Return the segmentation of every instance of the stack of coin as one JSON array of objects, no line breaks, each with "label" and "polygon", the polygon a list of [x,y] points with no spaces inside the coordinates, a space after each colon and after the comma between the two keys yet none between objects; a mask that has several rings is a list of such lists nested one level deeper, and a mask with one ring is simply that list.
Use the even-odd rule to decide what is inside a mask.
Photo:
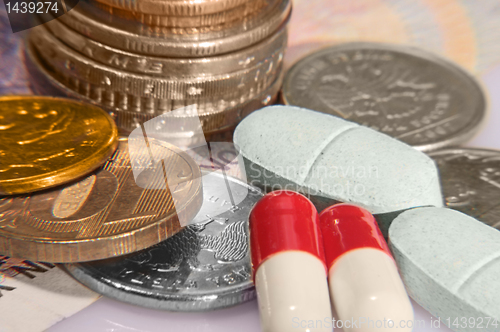
[{"label": "stack of coin", "polygon": [[274,101],[282,81],[282,60],[287,41],[287,24],[291,9],[291,0],[205,0],[195,3],[180,1],[129,1],[99,0],[99,3],[83,1],[57,20],[46,16],[39,19],[50,21],[32,30],[27,44],[26,51],[30,66],[45,77],[45,82],[36,79],[38,92],[53,93],[54,89],[67,95],[89,101],[104,108],[112,115],[120,129],[129,132],[158,115],[189,105],[195,104],[205,133],[208,137],[231,129],[248,113]]}]

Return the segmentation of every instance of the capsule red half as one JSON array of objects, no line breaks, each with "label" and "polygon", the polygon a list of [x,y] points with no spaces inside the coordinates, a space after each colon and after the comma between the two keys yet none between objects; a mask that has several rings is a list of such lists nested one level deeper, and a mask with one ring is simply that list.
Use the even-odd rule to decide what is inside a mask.
[{"label": "capsule red half", "polygon": [[250,215],[250,236],[253,273],[258,299],[263,332],[332,331],[332,320],[323,248],[318,225],[318,215],[315,207],[306,197],[291,191],[275,191],[264,196],[255,206]]},{"label": "capsule red half", "polygon": [[392,331],[396,328],[400,331],[411,331],[413,324],[413,310],[393,258],[374,217],[367,211],[356,206],[345,204],[338,204],[325,209],[320,215],[320,227],[323,239],[328,270],[330,297],[340,320],[344,322],[350,322],[349,326],[344,325],[344,331],[369,332],[367,331],[387,332]]}]

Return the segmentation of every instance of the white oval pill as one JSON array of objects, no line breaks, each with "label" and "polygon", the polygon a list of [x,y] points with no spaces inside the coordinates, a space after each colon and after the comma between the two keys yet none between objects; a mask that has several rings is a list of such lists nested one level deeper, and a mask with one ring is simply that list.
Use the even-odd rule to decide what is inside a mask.
[{"label": "white oval pill", "polygon": [[500,274],[500,232],[463,213],[454,210],[442,208],[418,208],[404,212],[395,218],[389,229],[389,244],[408,292],[413,299],[432,314],[440,318],[442,322],[454,330],[462,332],[497,332],[500,325],[500,289],[498,281]]},{"label": "white oval pill", "polygon": [[423,153],[389,136],[330,115],[292,106],[271,106],[252,113],[241,122],[235,130],[234,141],[239,147],[244,158],[247,177],[252,184],[273,189],[295,190],[310,195],[312,200],[316,196],[358,205],[375,214],[383,214],[421,206],[443,206],[443,202],[437,169],[433,161]]}]

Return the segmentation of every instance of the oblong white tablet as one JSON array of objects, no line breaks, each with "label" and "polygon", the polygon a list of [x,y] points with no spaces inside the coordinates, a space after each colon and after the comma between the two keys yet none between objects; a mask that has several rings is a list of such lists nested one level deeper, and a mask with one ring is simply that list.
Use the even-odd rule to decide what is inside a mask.
[{"label": "oblong white tablet", "polygon": [[234,142],[240,148],[244,161],[248,180],[255,185],[272,189],[282,189],[295,190],[313,196],[359,205],[374,214],[383,214],[421,206],[443,206],[443,202],[437,169],[433,161],[423,153],[399,141],[379,132],[333,116],[297,107],[287,106],[270,106],[250,114],[237,127],[234,134]]},{"label": "oblong white tablet", "polygon": [[500,288],[499,284],[500,268],[500,232],[463,213],[454,210],[442,208],[418,208],[404,212],[394,219],[389,229],[389,245],[396,261],[408,293],[413,299],[432,314],[440,318],[441,322],[457,332],[498,332],[500,325]]}]

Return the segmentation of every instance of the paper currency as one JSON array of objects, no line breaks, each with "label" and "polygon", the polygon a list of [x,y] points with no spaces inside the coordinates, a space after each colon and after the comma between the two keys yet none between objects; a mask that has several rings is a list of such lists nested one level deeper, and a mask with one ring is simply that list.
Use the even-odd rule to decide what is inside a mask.
[{"label": "paper currency", "polygon": [[13,34],[9,24],[9,20],[6,13],[4,3],[2,0],[0,3],[0,33],[1,37],[0,42],[0,69],[0,95],[9,94],[31,94],[31,90],[29,88],[29,82],[27,73],[21,59],[22,49],[22,42],[23,33]]},{"label": "paper currency", "polygon": [[411,0],[364,0],[354,1],[332,0],[295,0],[290,26],[289,45],[284,64],[289,66],[302,57],[311,52],[323,47],[343,42],[364,41],[408,44],[421,47],[440,54],[475,72],[483,72],[500,62],[500,3],[495,0],[476,1],[472,0],[445,0],[441,1]]},{"label": "paper currency", "polygon": [[57,322],[72,315],[97,300],[100,296],[80,284],[55,265],[48,263],[40,263],[23,260],[0,255],[0,310],[1,314],[0,325],[0,332],[23,332],[28,331],[32,332],[43,331]]}]

